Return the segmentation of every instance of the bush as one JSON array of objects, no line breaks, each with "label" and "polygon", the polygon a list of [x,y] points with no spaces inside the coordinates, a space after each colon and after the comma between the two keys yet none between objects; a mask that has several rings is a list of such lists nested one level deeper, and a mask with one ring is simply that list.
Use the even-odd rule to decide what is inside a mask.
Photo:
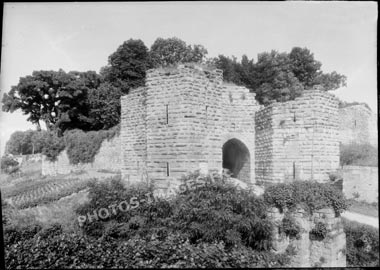
[{"label": "bush", "polygon": [[134,237],[126,241],[117,241],[107,237],[95,239],[73,233],[71,234],[65,233],[59,225],[54,226],[27,234],[23,241],[6,241],[5,257],[6,265],[8,269],[25,268],[124,268],[138,267],[161,268],[173,268],[190,267],[194,268],[237,267],[285,267],[290,261],[290,251],[283,254],[276,254],[269,252],[254,252],[245,246],[235,246],[227,250],[222,242],[192,244],[178,234],[169,235],[166,239],[160,240],[154,235],[149,239]]},{"label": "bush", "polygon": [[294,218],[287,214],[283,219],[282,222],[280,229],[280,233],[284,233],[291,238],[294,238],[299,239],[300,237],[301,227],[296,222]]},{"label": "bush", "polygon": [[12,158],[8,156],[3,156],[1,159],[1,170],[5,172],[6,173],[10,174],[15,172],[19,169],[18,165],[19,165],[18,161],[17,161]]},{"label": "bush", "polygon": [[86,163],[90,163],[94,161],[94,157],[98,152],[100,148],[102,143],[105,139],[109,140],[119,133],[120,127],[119,125],[108,130],[104,130],[85,132],[79,129],[66,132],[64,136],[65,140],[66,148],[68,157],[71,164]]},{"label": "bush", "polygon": [[65,146],[65,144],[63,138],[58,136],[55,131],[46,132],[42,140],[43,141],[42,154],[46,156],[48,160],[53,161],[55,161],[60,153],[64,150]]},{"label": "bush", "polygon": [[120,126],[118,125],[108,130],[93,131],[85,132],[78,129],[66,131],[63,137],[58,137],[56,132],[49,132],[45,134],[43,140],[44,144],[41,152],[51,161],[55,161],[60,153],[66,148],[68,157],[71,164],[85,163],[89,163],[93,162],[95,156],[98,152],[102,143],[105,139],[109,140],[120,133]]},{"label": "bush", "polygon": [[374,267],[379,266],[379,230],[370,226],[361,224],[343,219],[344,225],[344,230],[346,234],[346,246],[347,266],[352,267]]},{"label": "bush", "polygon": [[333,208],[337,216],[348,208],[348,202],[345,198],[342,192],[341,192],[329,184],[325,184],[307,181],[299,181],[286,184],[279,184],[268,187],[263,194],[265,202],[270,206],[278,207],[282,212],[285,208],[292,211],[299,205],[311,214],[315,210],[326,208]]},{"label": "bush", "polygon": [[316,240],[321,241],[326,238],[327,234],[327,228],[325,224],[321,222],[318,222],[312,230],[310,231],[309,236],[311,240]]},{"label": "bush", "polygon": [[378,151],[377,147],[375,147],[369,144],[361,144],[353,143],[348,145],[340,144],[340,162],[341,166],[347,165],[368,166],[378,166]]},{"label": "bush", "polygon": [[[138,207],[127,212],[118,212],[112,216],[112,222],[106,219],[102,221],[90,222],[86,221],[82,226],[86,234],[96,237],[107,236],[115,236],[132,237],[137,235],[144,238],[149,238],[154,232],[163,240],[168,234],[179,232],[193,244],[203,242],[211,243],[215,241],[223,241],[227,246],[242,245],[258,250],[266,250],[270,248],[271,238],[271,223],[266,219],[264,201],[245,191],[238,190],[231,185],[218,182],[203,187],[199,187],[194,190],[188,190],[169,201],[157,199],[150,203],[140,203]],[[117,205],[123,200],[129,202],[132,197],[145,198],[147,193],[152,192],[151,187],[144,186],[124,188],[119,179],[114,178],[109,184],[99,183],[92,186],[89,192],[90,202],[77,209],[77,213],[84,216],[92,214],[101,208],[110,209],[110,205]],[[124,232],[129,229],[128,235]]]}]

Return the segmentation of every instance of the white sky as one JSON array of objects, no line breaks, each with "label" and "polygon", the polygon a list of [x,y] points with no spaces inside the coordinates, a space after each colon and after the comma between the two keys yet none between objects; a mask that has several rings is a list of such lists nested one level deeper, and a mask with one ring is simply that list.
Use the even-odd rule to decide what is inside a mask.
[{"label": "white sky", "polygon": [[[148,49],[157,37],[167,38],[175,36],[191,44],[203,44],[208,50],[208,57],[220,54],[240,56],[245,54],[256,61],[258,53],[274,49],[289,52],[293,46],[306,47],[312,51],[316,59],[322,62],[322,69],[326,72],[336,71],[347,76],[348,87],[333,92],[340,98],[347,101],[367,102],[373,110],[377,112],[377,81],[376,54],[377,44],[376,27],[378,14],[376,2],[205,2],[120,3],[107,3],[4,3],[2,49],[0,83],[1,95],[10,90],[11,85],[17,85],[19,78],[30,74],[35,70],[57,70],[62,67],[65,71],[76,70],[80,71],[93,70],[99,72],[100,68],[107,64],[107,59],[122,43],[130,38],[143,40]],[[4,145],[14,131],[34,128],[21,113],[0,113],[0,155],[4,150]]]}]

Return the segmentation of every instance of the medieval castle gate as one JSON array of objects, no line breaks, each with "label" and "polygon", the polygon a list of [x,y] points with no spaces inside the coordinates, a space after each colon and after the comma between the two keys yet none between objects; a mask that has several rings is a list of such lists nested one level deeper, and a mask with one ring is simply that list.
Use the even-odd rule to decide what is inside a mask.
[{"label": "medieval castle gate", "polygon": [[146,86],[131,90],[129,94],[121,98],[122,113],[121,117],[122,177],[130,182],[150,180],[158,187],[165,184],[171,179],[179,179],[183,174],[199,169],[206,171],[220,171],[223,167],[229,169],[235,177],[250,184],[292,181],[298,179],[324,181],[328,179],[328,173],[338,168],[339,164],[338,115],[338,100],[330,93],[318,90],[306,91],[303,96],[285,103],[274,103],[264,108],[256,102],[254,93],[250,93],[245,87],[224,83],[221,70],[209,69],[196,65],[185,64],[177,67],[148,70],[146,78]]}]

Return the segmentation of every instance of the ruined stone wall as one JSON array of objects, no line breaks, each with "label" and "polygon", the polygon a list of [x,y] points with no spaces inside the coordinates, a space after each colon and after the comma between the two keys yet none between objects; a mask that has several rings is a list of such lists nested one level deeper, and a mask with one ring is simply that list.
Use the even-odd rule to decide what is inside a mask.
[{"label": "ruined stone wall", "polygon": [[377,146],[378,142],[377,115],[375,114],[364,105],[363,104],[355,105],[339,109],[339,119],[340,141],[344,144],[348,144],[353,142],[358,143],[369,143],[373,145]]},{"label": "ruined stone wall", "polygon": [[265,184],[284,182],[288,182],[296,180],[315,180],[321,182],[328,180],[328,173],[336,170],[339,166],[338,116],[338,101],[336,97],[327,92],[316,90],[307,91],[301,96],[292,101],[281,103],[274,103],[259,111],[255,116],[256,128],[256,180]]},{"label": "ruined stone wall", "polygon": [[75,165],[70,163],[69,159],[67,155],[66,150],[62,151],[58,156],[56,161],[54,162],[49,161],[44,155],[42,158],[42,175],[48,175],[67,174],[82,171],[86,171],[88,172],[93,171],[106,170],[115,172],[120,171],[121,167],[121,144],[120,137],[116,136],[110,140],[104,140],[97,154],[94,159],[94,163],[80,163]]},{"label": "ruined stone wall", "polygon": [[343,184],[343,192],[347,198],[355,198],[355,193],[360,196],[356,199],[360,201],[362,200],[370,203],[374,202],[378,202],[378,182],[379,178],[378,171],[378,167],[352,166],[345,166],[342,168]]},{"label": "ruined stone wall", "polygon": [[147,89],[144,87],[129,90],[129,94],[121,97],[121,123],[120,138],[122,147],[121,150],[121,172],[124,177],[123,178],[126,182],[147,181],[146,176],[147,141],[146,136],[146,96]]},{"label": "ruined stone wall", "polygon": [[[272,233],[273,241],[273,246],[274,252],[280,253],[284,252],[289,247],[293,247],[296,253],[291,262],[292,267],[346,267],[346,239],[341,218],[336,216],[333,209],[321,209],[316,211],[311,215],[307,214],[302,208],[292,213],[288,213],[302,229],[298,238],[291,238],[283,233],[279,233],[281,225],[286,213],[282,213],[276,208],[272,208],[268,210],[268,218],[272,221],[274,225]],[[319,239],[314,236],[312,231],[318,223],[325,224],[328,233],[324,239]]]}]

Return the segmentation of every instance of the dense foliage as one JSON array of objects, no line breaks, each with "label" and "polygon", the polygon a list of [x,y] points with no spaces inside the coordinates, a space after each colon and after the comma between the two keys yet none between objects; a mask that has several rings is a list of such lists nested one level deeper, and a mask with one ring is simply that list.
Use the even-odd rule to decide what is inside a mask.
[{"label": "dense foliage", "polygon": [[[167,201],[160,199],[156,202],[149,204],[140,204],[138,208],[131,210],[126,213],[119,212],[111,219],[116,220],[119,224],[110,224],[99,222],[89,222],[84,224],[85,231],[93,235],[98,235],[108,233],[116,228],[119,230],[134,229],[128,236],[138,235],[144,237],[154,232],[165,238],[171,232],[179,232],[192,243],[203,242],[223,241],[227,246],[242,245],[258,250],[266,250],[270,248],[270,240],[271,224],[265,219],[265,207],[264,202],[245,191],[238,190],[234,187],[224,183],[218,182],[204,187],[200,187],[193,191],[189,190],[179,195],[172,201]],[[84,215],[102,207],[107,209],[111,205],[120,203],[120,197],[129,202],[131,197],[146,198],[146,193],[150,192],[149,187],[125,189],[120,183],[115,180],[109,185],[101,184],[90,190],[90,203],[78,209],[78,214]],[[113,229],[108,228],[112,225]]]},{"label": "dense foliage", "polygon": [[153,67],[167,66],[183,62],[194,62],[199,63],[204,61],[207,54],[207,50],[201,45],[188,45],[183,41],[175,37],[165,39],[161,38],[157,38],[151,47],[150,51],[150,55]]},{"label": "dense foliage", "polygon": [[66,131],[63,137],[59,137],[56,132],[53,131],[45,133],[42,139],[43,143],[42,152],[50,161],[55,161],[60,153],[66,148],[70,164],[87,163],[93,162],[95,156],[98,152],[103,141],[112,139],[115,136],[119,134],[121,126],[117,125],[108,130],[91,131],[87,132],[78,129]]},{"label": "dense foliage", "polygon": [[321,70],[321,63],[314,59],[314,55],[306,48],[294,47],[290,53],[284,52],[280,53],[276,51],[266,52],[258,54],[258,58],[256,63],[245,55],[243,55],[240,63],[235,56],[231,58],[221,55],[209,61],[218,68],[223,70],[225,80],[241,85],[245,86],[256,93],[256,98],[260,103],[265,105],[275,101],[284,101],[291,100],[300,95],[304,91],[311,89],[317,86],[324,90],[333,90],[346,85],[346,77],[334,71],[331,73],[323,73]]},{"label": "dense foliage", "polygon": [[53,161],[55,161],[60,153],[64,150],[65,146],[65,143],[63,138],[58,136],[56,132],[52,131],[51,131],[47,133],[46,134],[43,139],[44,144],[42,150],[42,154],[46,156],[48,160]]},{"label": "dense foliage", "polygon": [[340,163],[342,166],[346,165],[369,166],[378,166],[378,148],[373,146],[369,144],[364,144],[352,143],[347,145],[343,144],[340,145]]},{"label": "dense foliage", "polygon": [[267,204],[278,208],[283,211],[285,209],[293,210],[299,206],[311,213],[315,210],[326,208],[333,208],[337,216],[348,208],[348,203],[343,194],[331,185],[314,182],[308,182],[298,181],[287,184],[279,184],[268,187],[264,193],[264,199]]},{"label": "dense foliage", "polygon": [[[277,201],[272,200],[276,193],[272,186],[265,195],[263,200],[224,182],[222,177],[205,178],[204,185],[193,185],[189,184],[199,175],[193,174],[183,179],[186,185],[194,188],[184,190],[169,200],[160,199],[149,195],[153,188],[145,184],[134,185],[127,188],[122,184],[119,177],[114,177],[111,181],[93,182],[89,185],[89,201],[77,208],[77,214],[87,216],[88,212],[92,217],[92,222],[85,221],[80,230],[69,231],[58,224],[46,226],[38,223],[27,225],[8,223],[6,217],[3,221],[5,241],[5,259],[7,268],[88,268],[173,267],[288,267],[295,250],[288,250],[282,254],[275,254],[267,250],[271,246],[264,243],[270,240],[271,225],[266,221],[265,209],[269,206],[284,205],[290,209],[301,200],[291,200],[286,195]],[[344,227],[347,237],[347,266],[379,266],[378,229],[345,221]],[[326,206],[316,203],[315,194],[325,199],[333,194],[328,187],[315,187],[313,183],[309,186],[299,184],[290,189],[278,189],[287,194],[292,193],[295,198],[300,196],[305,205],[315,209]],[[98,209],[105,208],[110,210],[122,201],[130,202],[133,197],[137,198],[138,203],[127,211],[118,211],[106,218],[95,218]],[[280,230],[291,237],[297,237],[300,230],[299,226],[291,217],[286,215]],[[322,223],[316,225],[312,232],[314,238],[326,237],[326,228]],[[329,206],[340,205],[329,201]],[[4,203],[3,208],[9,207]]]},{"label": "dense foliage", "polygon": [[213,58],[206,59],[207,49],[201,45],[189,45],[174,36],[173,38],[157,38],[149,50],[141,40],[129,39],[119,46],[116,51],[109,56],[107,65],[102,67],[99,74],[93,71],[82,72],[74,71],[66,72],[62,70],[56,71],[34,71],[31,75],[20,78],[18,85],[12,87],[9,92],[4,94],[2,101],[3,105],[3,111],[10,112],[20,110],[28,116],[28,120],[40,127],[40,121],[44,121],[48,130],[56,129],[61,136],[65,130],[78,129],[86,131],[93,130],[108,129],[120,122],[120,95],[128,93],[130,89],[145,85],[146,70],[153,68],[186,62],[205,63],[223,70],[224,80],[245,86],[255,93],[258,101],[265,105],[275,101],[283,101],[292,100],[303,92],[318,86],[325,90],[333,90],[346,85],[346,76],[334,72],[325,74],[321,70],[321,64],[307,48],[294,47],[290,53],[274,51],[259,53],[256,62],[244,55],[239,63],[235,57],[231,58],[223,55]]},{"label": "dense foliage", "polygon": [[3,97],[3,111],[12,112],[19,109],[29,116],[27,120],[40,126],[40,121],[44,121],[48,130],[56,128],[62,131],[75,127],[85,129],[91,128],[91,121],[88,117],[89,110],[86,103],[87,94],[89,87],[98,87],[99,76],[94,72],[89,71],[84,73],[76,72],[71,72],[67,73],[62,70],[58,71],[34,71],[31,76],[21,77],[18,85],[12,87],[9,93],[5,93]]},{"label": "dense foliage", "polygon": [[316,223],[314,229],[313,227],[309,234],[309,235],[312,241],[313,239],[321,241],[326,238],[327,234],[327,228],[325,224],[321,222],[317,222],[319,223]]},{"label": "dense foliage", "polygon": [[294,238],[299,239],[301,235],[301,228],[299,224],[298,225],[294,218],[295,217],[293,217],[287,213],[283,219],[280,228],[280,233],[284,233],[291,238]]},{"label": "dense foliage", "polygon": [[71,130],[64,134],[64,139],[67,153],[69,160],[71,164],[86,163],[90,163],[94,161],[95,156],[98,152],[100,148],[103,141],[112,139],[115,135],[119,133],[120,126],[116,126],[109,130],[104,130],[84,132],[81,130]]},{"label": "dense foliage", "polygon": [[[265,220],[263,201],[224,183],[218,181],[209,185],[184,192],[171,200],[153,199],[125,212],[118,212],[111,218],[84,223],[82,231],[66,232],[60,224],[44,227],[38,224],[26,227],[17,227],[7,224],[5,228],[5,256],[7,268],[89,268],[116,267],[120,268],[139,267],[282,267],[289,264],[294,251],[290,250],[280,255],[264,250],[269,247],[263,243],[269,240],[267,231],[271,228]],[[90,213],[94,218],[94,211],[102,207],[110,209],[110,205],[115,205],[124,200],[129,201],[132,197],[147,198],[147,193],[152,191],[151,187],[144,185],[132,186],[126,189],[117,177],[108,182],[93,183],[90,185],[89,202],[79,207],[76,213],[83,215]],[[191,206],[194,212],[188,212]],[[201,225],[207,223],[208,227]]]},{"label": "dense foliage", "polygon": [[128,93],[129,89],[145,85],[145,80],[146,70],[151,67],[150,59],[148,49],[141,40],[136,40],[130,39],[119,46],[116,51],[109,56],[108,61],[108,65],[101,69],[101,73],[106,82],[110,82],[114,86],[118,88],[124,94]]},{"label": "dense foliage", "polygon": [[352,267],[380,267],[379,258],[379,230],[370,226],[357,223],[352,221],[344,220],[344,229],[346,236],[346,246],[347,266]]},{"label": "dense foliage", "polygon": [[6,153],[14,155],[25,155],[30,154],[41,153],[43,145],[43,138],[46,132],[47,131],[40,131],[28,130],[26,131],[16,131],[11,134],[10,138],[6,144]]},{"label": "dense foliage", "polygon": [[12,173],[18,170],[18,165],[19,165],[18,161],[17,161],[12,158],[8,156],[4,156],[2,157],[1,158],[1,170],[5,172],[6,173]]},{"label": "dense foliage", "polygon": [[[107,237],[96,239],[74,233],[64,233],[59,224],[45,229],[31,228],[20,236],[20,232],[14,232],[6,231],[6,235],[13,235],[5,240],[7,267],[12,269],[17,267],[28,268],[118,268],[145,267],[153,268],[194,267],[277,267],[285,265],[289,262],[289,256],[258,252],[255,253],[244,247],[234,247],[226,250],[222,242],[208,243],[201,243],[194,245],[185,240],[178,234],[170,235],[162,241],[156,238],[146,239],[135,237],[123,242],[115,241],[111,238]],[[18,239],[25,239],[21,242],[17,242]]]}]

